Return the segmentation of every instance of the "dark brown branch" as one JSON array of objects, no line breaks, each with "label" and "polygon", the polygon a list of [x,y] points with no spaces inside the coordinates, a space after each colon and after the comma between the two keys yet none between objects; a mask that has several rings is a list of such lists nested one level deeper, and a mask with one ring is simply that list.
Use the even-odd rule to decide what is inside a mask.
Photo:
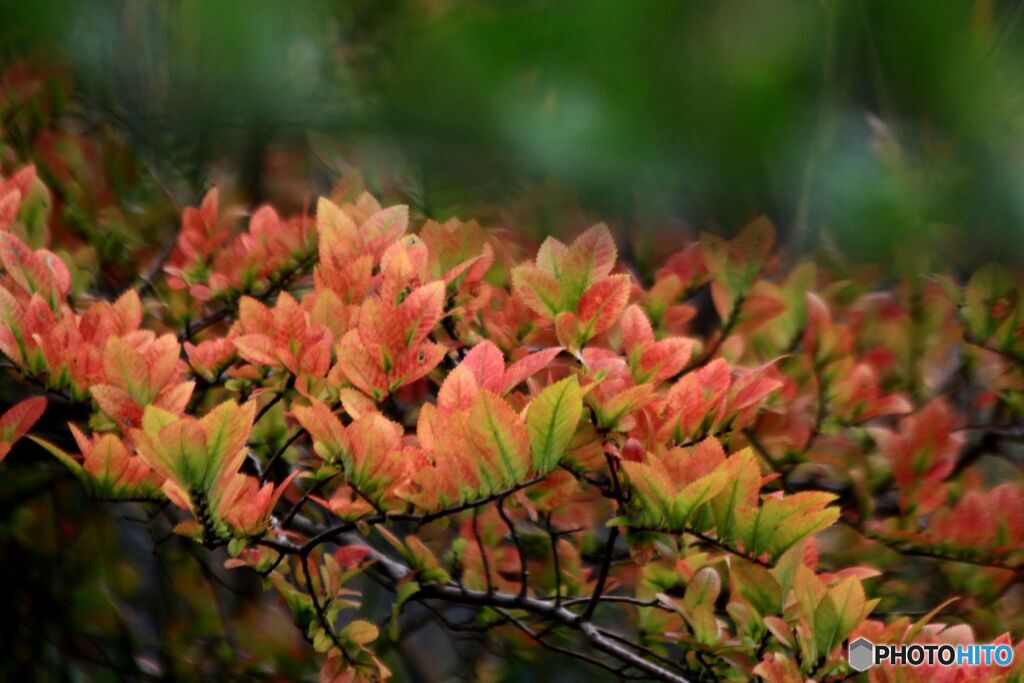
[{"label": "dark brown branch", "polygon": [[[561,593],[559,589],[554,600],[534,598],[527,595],[513,595],[492,590],[484,591],[470,589],[458,584],[451,583],[443,585],[421,584],[419,593],[411,598],[418,601],[437,599],[452,603],[493,607],[497,609],[521,610],[558,625],[580,632],[591,647],[610,656],[623,663],[623,668],[616,670],[620,675],[629,668],[633,668],[654,679],[676,683],[686,683],[687,679],[662,665],[644,658],[629,648],[644,649],[623,637],[598,628],[565,606],[560,604]],[[306,588],[310,595],[320,625],[325,628],[334,643],[338,644],[326,618],[325,609],[315,591],[308,565],[309,554],[321,543],[331,541],[342,543],[361,543],[359,538],[345,538],[355,527],[354,522],[321,531],[301,547],[286,541],[259,540],[258,544],[275,550],[283,556],[297,556],[302,565]],[[410,575],[409,568],[369,546],[369,555],[378,570],[392,586]],[[557,539],[560,531],[551,529],[552,539]],[[612,596],[606,596],[610,600],[620,599]]]},{"label": "dark brown branch", "polygon": [[[178,335],[179,342],[190,341],[201,331],[234,314],[241,298],[248,293],[243,292],[233,296],[218,309],[195,321],[186,322],[185,327]],[[318,257],[318,252],[315,250],[301,259],[294,265],[281,273],[276,277],[272,277],[270,282],[263,292],[249,295],[260,301],[266,302],[279,292],[286,288],[293,278],[313,265]]]},{"label": "dark brown branch", "polygon": [[618,538],[619,532],[617,525],[609,529],[608,536],[606,540],[604,557],[600,567],[598,579],[591,597],[584,612],[580,617],[584,620],[590,620],[600,600],[606,584],[614,551],[614,547]]},{"label": "dark brown branch", "polygon": [[690,535],[702,542],[717,549],[766,568],[771,569],[774,565],[744,551],[725,543],[714,537],[691,528],[675,529],[668,529],[655,527],[637,526],[630,526],[632,530],[677,535]]},{"label": "dark brown branch", "polygon": [[179,235],[178,231],[174,231],[164,239],[159,250],[147,267],[144,273],[142,273],[134,287],[141,298],[148,290],[155,289],[155,281],[157,277],[162,271],[165,265],[173,252],[178,241]]},{"label": "dark brown branch", "polygon": [[[622,636],[612,637],[608,632],[580,619],[579,615],[557,602],[526,596],[515,595],[494,591],[489,592],[470,589],[457,584],[421,584],[420,591],[411,598],[418,601],[434,599],[463,604],[525,611],[539,617],[557,622],[563,626],[579,631],[594,649],[603,652],[657,680],[673,683],[687,683],[687,679],[659,664],[649,661],[617,642]],[[369,548],[369,556],[374,560],[374,564],[391,583],[397,583],[410,575],[410,569],[373,548]],[[296,555],[305,563],[310,550],[288,544],[276,544],[285,553]],[[347,539],[342,532],[334,532],[330,535],[336,540],[354,543],[361,542],[356,538]],[[308,575],[308,566],[303,568],[307,573],[307,589],[312,590],[312,582]],[[327,530],[320,535],[327,535],[332,530]],[[314,609],[319,604],[314,598]]]},{"label": "dark brown branch", "polygon": [[731,335],[739,320],[739,316],[747,294],[743,292],[737,296],[727,317],[723,322],[714,341],[701,355],[698,359],[693,360],[682,372],[670,381],[674,381],[689,372],[707,365],[713,358],[727,338]]},{"label": "dark brown branch", "polygon": [[284,443],[268,460],[264,468],[264,470],[260,478],[260,484],[264,483],[267,479],[273,467],[276,463],[293,444],[306,433],[305,430],[300,428],[290,437]]},{"label": "dark brown branch", "polygon": [[403,513],[389,514],[387,518],[397,521],[408,521],[425,524],[450,515],[484,505],[510,495],[544,480],[546,476],[542,475],[528,479],[500,492],[439,511],[420,515]]},{"label": "dark brown branch", "polygon": [[553,567],[555,583],[555,595],[554,602],[556,606],[560,604],[562,598],[560,558],[558,548],[558,535],[552,528],[550,513],[545,519],[545,527],[549,535],[551,549],[553,560]]},{"label": "dark brown branch", "polygon": [[604,629],[599,629],[604,635],[633,649],[647,657],[659,661],[673,668],[682,669],[681,664],[671,660],[657,653],[651,649],[613,632],[608,631]]},{"label": "dark brown branch", "polygon": [[346,651],[338,639],[326,616],[325,610],[319,599],[314,587],[308,565],[308,558],[302,555],[299,559],[303,571],[306,588],[313,604],[317,619],[322,629],[326,632],[336,649],[349,664],[353,663]]},{"label": "dark brown branch", "polygon": [[1024,368],[1024,356],[1013,350],[994,346],[984,340],[978,338],[964,329],[964,342],[968,344],[998,355],[1012,362],[1021,368]]},{"label": "dark brown branch", "polygon": [[529,574],[526,556],[521,541],[513,523],[506,511],[504,507],[504,502],[505,498],[499,498],[496,503],[499,514],[509,530],[513,542],[517,550],[520,560],[520,595],[525,596],[528,591]]},{"label": "dark brown branch", "polygon": [[962,563],[987,568],[1009,571],[1017,573],[1024,572],[1024,564],[1006,564],[1002,558],[990,557],[973,557],[941,551],[931,546],[919,544],[912,541],[893,538],[870,531],[857,524],[841,518],[839,522],[854,530],[866,539],[879,543],[902,555],[925,558],[938,561]]},{"label": "dark brown branch", "polygon": [[283,391],[279,392],[265,405],[260,410],[256,415],[253,422],[255,424],[259,422],[274,406],[282,400],[287,390],[287,388]]},{"label": "dark brown branch", "polygon": [[[605,545],[604,554],[600,567],[598,579],[590,600],[581,618],[587,621],[591,619],[605,588],[614,554],[614,548],[618,538],[619,532],[618,526],[614,526],[609,529]],[[616,469],[616,463],[610,454],[605,453],[606,460],[617,501],[623,500],[623,495]]]},{"label": "dark brown branch", "polygon": [[[362,519],[359,523],[371,526],[389,521],[402,521],[411,522],[421,525],[464,511],[473,509],[495,501],[544,480],[545,476],[538,476],[519,483],[501,492],[455,506],[431,513],[424,514],[404,513],[388,513],[380,511],[373,517]],[[331,540],[340,534],[353,530],[356,526],[356,522],[344,522],[325,529],[312,531],[312,536],[302,547],[307,554],[318,545]],[[304,525],[308,531],[315,528],[308,525]]]},{"label": "dark brown branch", "polygon": [[550,651],[576,659],[610,672],[626,679],[641,679],[645,676],[633,676],[596,658],[574,650],[555,645],[545,640],[542,633],[535,632],[520,620],[511,615],[505,610],[500,608],[496,610],[501,614],[511,623],[542,647]]},{"label": "dark brown branch", "polygon": [[473,510],[472,530],[481,559],[482,568],[484,573],[485,584],[490,595],[494,589],[492,583],[489,561],[486,553],[486,549],[480,536],[479,529],[479,506]]},{"label": "dark brown branch", "polygon": [[281,529],[287,529],[305,504],[325,486],[336,474],[330,477],[317,481],[311,488],[307,490],[297,502],[292,507],[281,521],[280,526]]},{"label": "dark brown branch", "polygon": [[581,621],[577,615],[563,606],[529,597],[523,597],[502,593],[488,593],[452,586],[424,585],[414,599],[436,598],[473,605],[488,606],[496,608],[521,609],[541,617],[552,619],[581,632],[591,647],[607,654],[657,680],[679,683],[687,683],[687,679],[657,663],[648,660],[627,648],[589,622]]}]

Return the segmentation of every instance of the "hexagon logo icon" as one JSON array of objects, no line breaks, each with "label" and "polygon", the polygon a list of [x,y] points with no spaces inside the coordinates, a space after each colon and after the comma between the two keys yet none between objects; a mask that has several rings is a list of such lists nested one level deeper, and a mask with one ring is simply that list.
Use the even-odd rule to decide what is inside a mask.
[{"label": "hexagon logo icon", "polygon": [[874,644],[864,638],[859,638],[849,644],[848,651],[848,662],[851,667],[859,672],[865,671],[874,665]]}]

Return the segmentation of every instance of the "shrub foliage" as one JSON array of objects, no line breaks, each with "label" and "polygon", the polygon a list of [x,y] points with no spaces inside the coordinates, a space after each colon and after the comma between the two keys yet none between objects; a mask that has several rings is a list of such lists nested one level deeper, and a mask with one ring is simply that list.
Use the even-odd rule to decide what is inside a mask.
[{"label": "shrub foliage", "polygon": [[[598,224],[568,243],[549,237],[536,249],[468,221],[411,222],[409,212],[344,184],[306,215],[283,217],[266,205],[247,215],[220,204],[217,189],[183,213],[176,243],[130,287],[112,297],[91,297],[83,267],[70,258],[72,237],[52,229],[51,195],[30,165],[0,180],[0,351],[29,394],[0,418],[0,457],[26,434],[59,460],[97,498],[164,508],[201,552],[229,552],[228,567],[257,573],[290,609],[296,625],[322,658],[321,681],[380,680],[392,675],[381,653],[402,637],[402,613],[413,602],[425,606],[454,633],[469,629],[523,657],[563,655],[626,677],[663,680],[836,679],[846,677],[845,643],[859,635],[883,641],[960,642],[980,636],[1011,642],[1023,625],[1009,601],[1024,571],[1024,496],[1017,452],[1024,406],[1024,309],[1019,278],[999,267],[985,267],[962,284],[949,275],[907,277],[885,290],[864,273],[791,262],[775,249],[772,225],[758,218],[731,241],[711,235],[672,255],[647,283],[619,260],[613,234]],[[390,618],[372,618],[358,588],[370,581],[390,598]],[[82,418],[33,434],[56,405],[77,407]],[[931,680],[939,671],[899,671],[899,680]],[[876,680],[893,680],[897,672],[879,668]],[[994,665],[979,675],[1005,675]]]}]

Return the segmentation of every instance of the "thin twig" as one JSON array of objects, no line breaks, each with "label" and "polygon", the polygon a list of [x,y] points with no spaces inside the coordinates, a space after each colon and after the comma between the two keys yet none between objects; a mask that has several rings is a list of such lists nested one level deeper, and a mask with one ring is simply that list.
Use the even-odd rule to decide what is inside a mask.
[{"label": "thin twig", "polygon": [[520,595],[525,596],[528,590],[529,572],[525,552],[518,534],[512,521],[508,515],[504,507],[504,497],[498,499],[496,504],[499,514],[509,530],[513,542],[517,550],[520,560]]}]

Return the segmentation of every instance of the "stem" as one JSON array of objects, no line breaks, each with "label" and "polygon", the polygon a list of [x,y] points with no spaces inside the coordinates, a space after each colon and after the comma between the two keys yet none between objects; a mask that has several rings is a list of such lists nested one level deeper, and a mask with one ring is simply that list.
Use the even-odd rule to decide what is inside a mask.
[{"label": "stem", "polygon": [[525,552],[518,534],[513,523],[509,517],[504,507],[504,503],[505,497],[498,499],[496,504],[499,514],[509,530],[512,539],[516,547],[520,560],[520,596],[525,596],[528,591],[529,572]]}]

